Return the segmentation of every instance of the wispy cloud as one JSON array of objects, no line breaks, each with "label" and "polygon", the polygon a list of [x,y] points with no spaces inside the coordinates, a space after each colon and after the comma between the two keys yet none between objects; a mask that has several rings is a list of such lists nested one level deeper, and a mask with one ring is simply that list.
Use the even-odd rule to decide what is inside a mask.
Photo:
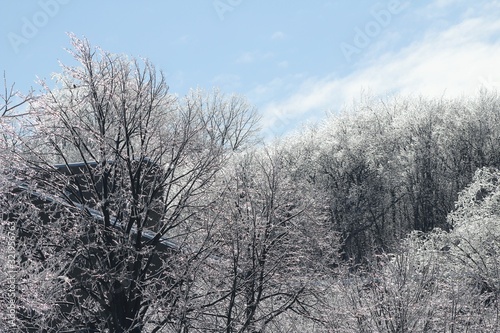
[{"label": "wispy cloud", "polygon": [[223,90],[232,91],[236,90],[241,84],[241,79],[238,75],[232,74],[222,74],[215,76],[211,81],[211,83],[218,87],[223,88]]},{"label": "wispy cloud", "polygon": [[236,59],[236,63],[250,63],[254,61],[255,60],[255,56],[254,52],[245,52]]},{"label": "wispy cloud", "polygon": [[287,61],[281,61],[277,63],[277,66],[281,68],[287,68],[289,66],[289,62]]},{"label": "wispy cloud", "polygon": [[281,31],[277,31],[273,33],[271,37],[272,40],[280,40],[285,39],[286,35]]},{"label": "wispy cloud", "polygon": [[180,45],[187,45],[192,43],[196,41],[195,40],[192,36],[188,35],[183,35],[178,37],[171,42],[171,45],[179,46]]},{"label": "wispy cloud", "polygon": [[275,55],[271,52],[268,52],[264,53],[260,51],[250,51],[242,53],[236,60],[236,63],[241,64],[246,64],[268,59],[272,58]]},{"label": "wispy cloud", "polygon": [[497,61],[500,57],[500,22],[493,18],[484,17],[466,18],[465,20],[442,31],[431,31],[419,40],[396,52],[383,54],[375,59],[366,62],[364,67],[344,77],[329,75],[322,77],[312,77],[298,85],[296,90],[284,100],[271,102],[262,108],[265,127],[284,126],[306,115],[317,115],[329,110],[337,110],[359,97],[363,90],[368,90],[373,96],[387,96],[395,93],[405,95],[420,95],[432,97],[454,97],[477,92],[481,86],[500,89],[500,66]]}]

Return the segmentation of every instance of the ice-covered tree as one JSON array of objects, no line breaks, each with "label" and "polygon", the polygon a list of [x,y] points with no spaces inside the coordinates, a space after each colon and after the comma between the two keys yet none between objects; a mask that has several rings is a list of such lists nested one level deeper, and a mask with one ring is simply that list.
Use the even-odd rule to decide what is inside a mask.
[{"label": "ice-covered tree", "polygon": [[322,284],[334,265],[338,263],[337,254],[339,243],[338,237],[326,232],[328,227],[323,205],[323,198],[312,195],[313,191],[311,185],[304,181],[292,180],[284,152],[276,148],[268,148],[255,152],[249,152],[233,160],[225,171],[223,199],[208,214],[216,217],[220,222],[216,235],[217,247],[213,254],[214,259],[213,268],[206,278],[208,285],[213,285],[213,301],[217,305],[207,310],[201,320],[210,325],[205,329],[227,332],[258,332],[280,330],[273,326],[283,315],[292,313],[305,319],[321,321]]},{"label": "ice-covered tree", "polygon": [[[17,175],[24,206],[14,207],[9,200],[1,210],[9,212],[7,220],[17,223],[20,265],[44,273],[48,285],[57,279],[65,295],[46,305],[52,317],[39,322],[40,309],[25,304],[18,318],[29,315],[29,325],[41,329],[49,322],[53,330],[92,329],[99,331],[126,332],[158,331],[165,327],[185,328],[184,313],[191,311],[185,304],[199,264],[203,259],[206,233],[189,225],[196,215],[207,203],[204,197],[230,154],[245,145],[252,136],[257,120],[254,110],[240,97],[194,91],[183,99],[169,94],[165,78],[151,63],[113,54],[91,47],[87,40],[71,36],[72,47],[70,51],[78,66],[62,66],[62,72],[56,76],[56,88],[42,81],[43,94],[30,102],[29,114],[29,136],[24,137],[23,148],[17,155],[23,162]],[[19,193],[7,190],[5,198]]]}]

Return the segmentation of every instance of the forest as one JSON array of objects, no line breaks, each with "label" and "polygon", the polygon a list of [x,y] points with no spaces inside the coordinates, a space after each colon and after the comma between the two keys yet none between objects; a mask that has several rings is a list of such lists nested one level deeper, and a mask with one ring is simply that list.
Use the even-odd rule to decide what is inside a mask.
[{"label": "forest", "polygon": [[71,35],[71,50],[76,66],[62,66],[51,82],[40,81],[41,93],[17,91],[5,78],[0,111],[0,199],[2,247],[0,251],[0,332],[179,332],[261,332],[393,332],[500,332],[500,98],[496,91],[483,90],[455,99],[397,96],[385,99],[365,97],[344,110],[329,114],[325,119],[273,140],[263,140],[257,110],[242,96],[225,94],[219,90],[192,90],[185,96],[171,95],[165,76],[149,62],[111,53],[92,46],[87,40]]}]

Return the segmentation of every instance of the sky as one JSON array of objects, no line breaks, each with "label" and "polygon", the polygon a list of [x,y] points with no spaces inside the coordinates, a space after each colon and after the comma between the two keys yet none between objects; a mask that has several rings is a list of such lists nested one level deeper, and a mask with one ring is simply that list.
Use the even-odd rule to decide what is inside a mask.
[{"label": "sky", "polygon": [[262,116],[262,128],[266,136],[277,136],[299,130],[302,124],[320,121],[326,114],[339,112],[366,95],[383,98],[398,95],[437,98],[451,98],[475,95],[482,88],[493,90],[500,88],[500,0],[379,0],[315,0],[311,1],[287,0],[223,0],[131,1],[25,0],[21,1],[3,1],[0,25],[0,70],[5,71],[8,82],[15,82],[16,88],[23,92],[40,89],[36,83],[37,78],[50,79],[52,73],[60,71],[59,62],[71,65],[71,57],[65,49],[70,47],[68,33],[87,38],[91,44],[110,52],[146,58],[165,73],[171,92],[183,96],[191,89],[201,88],[209,91],[218,86],[223,93],[244,95]]}]

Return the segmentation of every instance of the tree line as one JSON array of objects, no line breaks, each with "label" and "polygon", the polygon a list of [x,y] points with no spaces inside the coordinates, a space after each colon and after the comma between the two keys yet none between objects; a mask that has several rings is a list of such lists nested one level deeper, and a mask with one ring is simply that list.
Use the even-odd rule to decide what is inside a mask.
[{"label": "tree line", "polygon": [[415,230],[425,232],[438,228],[449,231],[453,227],[447,220],[447,216],[453,209],[459,193],[471,182],[475,171],[483,167],[498,167],[500,160],[498,149],[500,145],[499,126],[498,95],[484,91],[476,97],[453,100],[428,100],[421,98],[395,98],[390,101],[365,100],[343,113],[334,115],[320,124],[306,129],[299,135],[284,138],[281,144],[290,155],[289,159],[295,170],[294,177],[306,179],[327,197],[328,213],[332,228],[342,234],[343,242],[342,256],[359,263],[375,254],[390,251],[410,232]]},{"label": "tree line", "polygon": [[[194,90],[182,98],[170,93],[164,76],[153,64],[93,48],[87,40],[71,35],[71,52],[78,66],[62,66],[54,88],[47,82],[40,82],[43,93],[20,95],[5,83],[1,121],[1,204],[3,236],[15,226],[15,269],[0,273],[1,281],[14,281],[16,298],[1,297],[2,326],[25,332],[286,332],[294,331],[391,332],[420,332],[495,331],[498,327],[499,268],[497,256],[499,245],[498,169],[500,165],[500,100],[495,93],[483,91],[474,97],[453,100],[400,97],[384,101],[369,98],[302,131],[264,144],[259,137],[259,113],[241,96]],[[8,316],[7,307],[15,304],[15,317]],[[5,266],[9,255],[5,249],[0,257]]]}]

